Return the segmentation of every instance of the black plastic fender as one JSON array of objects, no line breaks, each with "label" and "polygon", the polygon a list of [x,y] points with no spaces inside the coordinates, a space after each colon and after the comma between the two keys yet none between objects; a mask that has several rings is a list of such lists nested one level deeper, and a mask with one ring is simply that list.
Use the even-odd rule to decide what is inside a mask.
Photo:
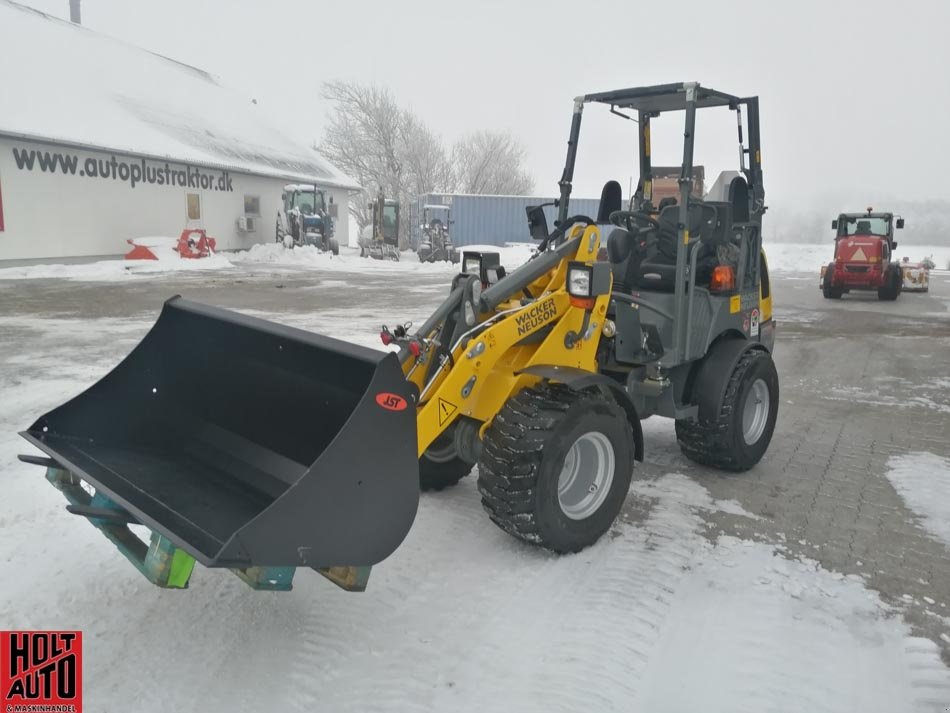
[{"label": "black plastic fender", "polygon": [[734,336],[721,339],[713,344],[707,354],[697,366],[687,398],[691,402],[698,405],[698,416],[701,422],[711,422],[717,418],[728,383],[737,364],[745,353],[755,350],[768,351],[762,344]]},{"label": "black plastic fender", "polygon": [[604,375],[573,367],[550,365],[534,365],[521,370],[517,374],[528,374],[555,382],[564,384],[574,391],[582,391],[595,386],[602,386],[607,388],[626,413],[632,429],[635,443],[635,459],[642,462],[644,457],[644,446],[642,428],[640,424],[640,419],[634,404],[625,388],[614,380]]}]

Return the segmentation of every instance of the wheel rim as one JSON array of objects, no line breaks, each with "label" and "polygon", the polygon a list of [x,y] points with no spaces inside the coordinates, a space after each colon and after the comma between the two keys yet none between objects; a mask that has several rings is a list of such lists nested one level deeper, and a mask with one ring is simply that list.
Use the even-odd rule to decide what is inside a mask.
[{"label": "wheel rim", "polygon": [[770,408],[770,396],[768,387],[764,380],[758,378],[752,385],[747,394],[743,410],[743,436],[746,444],[751,445],[757,442],[764,432],[768,419]]},{"label": "wheel rim", "polygon": [[424,452],[424,456],[429,460],[436,463],[444,463],[452,460],[456,455],[454,438],[450,438],[444,439],[440,438],[435,441],[432,446]]},{"label": "wheel rim", "polygon": [[590,432],[579,437],[568,451],[558,479],[558,498],[560,507],[566,516],[573,520],[581,520],[591,516],[600,508],[607,496],[613,480],[615,465],[614,451],[611,443],[606,436],[598,432]]}]

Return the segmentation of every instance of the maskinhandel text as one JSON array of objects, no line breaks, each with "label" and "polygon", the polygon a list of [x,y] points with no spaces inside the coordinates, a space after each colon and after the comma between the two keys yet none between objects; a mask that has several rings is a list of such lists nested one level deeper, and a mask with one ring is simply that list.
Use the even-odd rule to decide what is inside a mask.
[{"label": "maskinhandel text", "polygon": [[65,175],[77,175],[85,177],[117,180],[127,182],[132,188],[141,183],[227,192],[233,192],[232,179],[228,171],[206,173],[188,165],[180,168],[166,162],[163,166],[149,166],[145,159],[120,160],[114,154],[108,159],[87,158],[82,163],[77,155],[21,149],[14,147],[13,152],[16,165],[21,170],[33,171],[37,165],[43,173],[55,173],[59,171]]}]

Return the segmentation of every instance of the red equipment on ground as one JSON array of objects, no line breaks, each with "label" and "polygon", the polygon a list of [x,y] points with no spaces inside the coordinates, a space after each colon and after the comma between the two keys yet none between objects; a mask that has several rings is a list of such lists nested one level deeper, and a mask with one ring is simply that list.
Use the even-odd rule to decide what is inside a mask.
[{"label": "red equipment on ground", "polygon": [[[216,247],[216,240],[207,236],[205,229],[186,229],[182,231],[176,250],[182,258],[203,258],[214,254]],[[194,236],[198,235],[197,240]]]},{"label": "red equipment on ground", "polygon": [[124,257],[129,260],[154,260],[167,259],[173,257],[196,259],[208,257],[214,254],[216,250],[216,242],[214,238],[208,237],[204,229],[193,229],[185,228],[176,242],[175,238],[134,238],[126,241],[133,247]]}]

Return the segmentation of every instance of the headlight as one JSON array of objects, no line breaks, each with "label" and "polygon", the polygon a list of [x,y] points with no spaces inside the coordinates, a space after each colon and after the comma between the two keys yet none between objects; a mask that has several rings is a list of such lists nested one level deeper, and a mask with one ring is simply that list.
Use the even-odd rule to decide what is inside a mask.
[{"label": "headlight", "polygon": [[569,268],[568,277],[568,292],[570,296],[575,297],[587,298],[591,296],[591,268],[586,266],[573,266]]}]

